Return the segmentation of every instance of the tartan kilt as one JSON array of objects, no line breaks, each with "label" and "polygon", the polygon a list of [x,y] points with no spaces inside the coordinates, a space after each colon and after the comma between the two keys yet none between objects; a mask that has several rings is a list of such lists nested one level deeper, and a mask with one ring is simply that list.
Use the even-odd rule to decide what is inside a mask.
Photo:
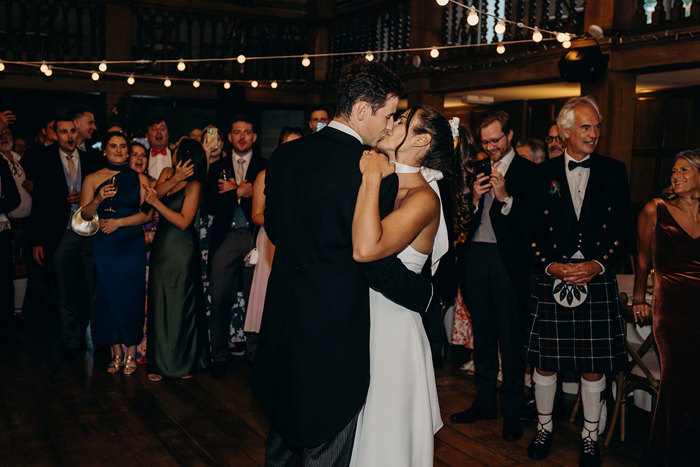
[{"label": "tartan kilt", "polygon": [[552,291],[554,278],[544,274],[538,275],[529,309],[529,321],[527,329],[526,357],[528,362],[545,371],[573,370],[577,372],[612,373],[621,370],[627,364],[627,357],[623,327],[620,310],[617,282],[614,273],[606,273],[596,277],[588,283],[588,296],[582,304],[574,308],[563,307],[554,300]]}]

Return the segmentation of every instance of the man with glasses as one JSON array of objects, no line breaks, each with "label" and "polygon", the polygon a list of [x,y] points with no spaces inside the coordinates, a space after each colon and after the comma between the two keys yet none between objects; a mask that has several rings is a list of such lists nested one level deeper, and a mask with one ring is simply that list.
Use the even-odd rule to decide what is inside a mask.
[{"label": "man with glasses", "polygon": [[548,159],[552,159],[561,156],[564,152],[564,138],[560,135],[558,126],[556,121],[552,122],[548,131],[548,136],[544,138],[547,145],[547,149]]},{"label": "man with glasses", "polygon": [[523,398],[524,357],[522,350],[522,320],[526,308],[528,292],[528,269],[527,248],[523,233],[529,204],[526,199],[535,165],[527,159],[518,156],[512,146],[513,134],[508,113],[498,111],[487,115],[479,126],[478,131],[483,150],[489,157],[490,165],[477,164],[477,176],[473,186],[473,201],[477,209],[472,219],[463,257],[462,288],[465,304],[471,313],[474,336],[474,352],[476,397],[472,406],[465,411],[453,414],[450,419],[454,423],[468,423],[483,419],[495,419],[497,415],[496,389],[499,366],[499,347],[501,352],[503,381],[500,392],[501,409],[504,417],[503,438],[513,442],[521,437],[520,415]]}]

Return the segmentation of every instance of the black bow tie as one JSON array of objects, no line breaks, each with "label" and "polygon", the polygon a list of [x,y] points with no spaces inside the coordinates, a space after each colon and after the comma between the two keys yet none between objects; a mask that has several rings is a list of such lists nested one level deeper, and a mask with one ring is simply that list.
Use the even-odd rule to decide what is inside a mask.
[{"label": "black bow tie", "polygon": [[586,168],[590,168],[591,164],[591,159],[589,158],[579,162],[578,162],[571,160],[568,163],[568,167],[569,171],[573,171],[575,168],[579,167]]}]

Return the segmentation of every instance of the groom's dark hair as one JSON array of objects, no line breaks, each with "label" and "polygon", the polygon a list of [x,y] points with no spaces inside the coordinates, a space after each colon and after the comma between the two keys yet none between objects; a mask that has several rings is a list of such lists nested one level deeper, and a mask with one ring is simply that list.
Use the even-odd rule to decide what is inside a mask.
[{"label": "groom's dark hair", "polygon": [[369,62],[365,58],[360,58],[343,66],[337,89],[338,93],[338,100],[335,114],[347,118],[351,115],[353,105],[358,101],[364,101],[370,103],[373,113],[385,105],[388,97],[393,96],[400,97],[404,88],[400,78],[386,66],[375,61]]}]

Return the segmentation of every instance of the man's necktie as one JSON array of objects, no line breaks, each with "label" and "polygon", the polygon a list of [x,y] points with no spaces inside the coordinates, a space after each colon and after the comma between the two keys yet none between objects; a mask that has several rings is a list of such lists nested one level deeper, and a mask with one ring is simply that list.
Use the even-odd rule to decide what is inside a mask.
[{"label": "man's necktie", "polygon": [[573,171],[576,167],[589,168],[591,165],[591,159],[589,158],[579,162],[578,162],[571,160],[568,163],[568,167],[569,171]]},{"label": "man's necktie", "polygon": [[244,158],[240,158],[236,161],[236,165],[235,170],[236,183],[239,184],[244,180],[245,176],[246,166],[245,168],[246,161]]},{"label": "man's necktie", "polygon": [[77,168],[75,164],[71,155],[67,155],[69,156],[66,156],[69,173],[70,176],[73,181],[77,181]]}]

